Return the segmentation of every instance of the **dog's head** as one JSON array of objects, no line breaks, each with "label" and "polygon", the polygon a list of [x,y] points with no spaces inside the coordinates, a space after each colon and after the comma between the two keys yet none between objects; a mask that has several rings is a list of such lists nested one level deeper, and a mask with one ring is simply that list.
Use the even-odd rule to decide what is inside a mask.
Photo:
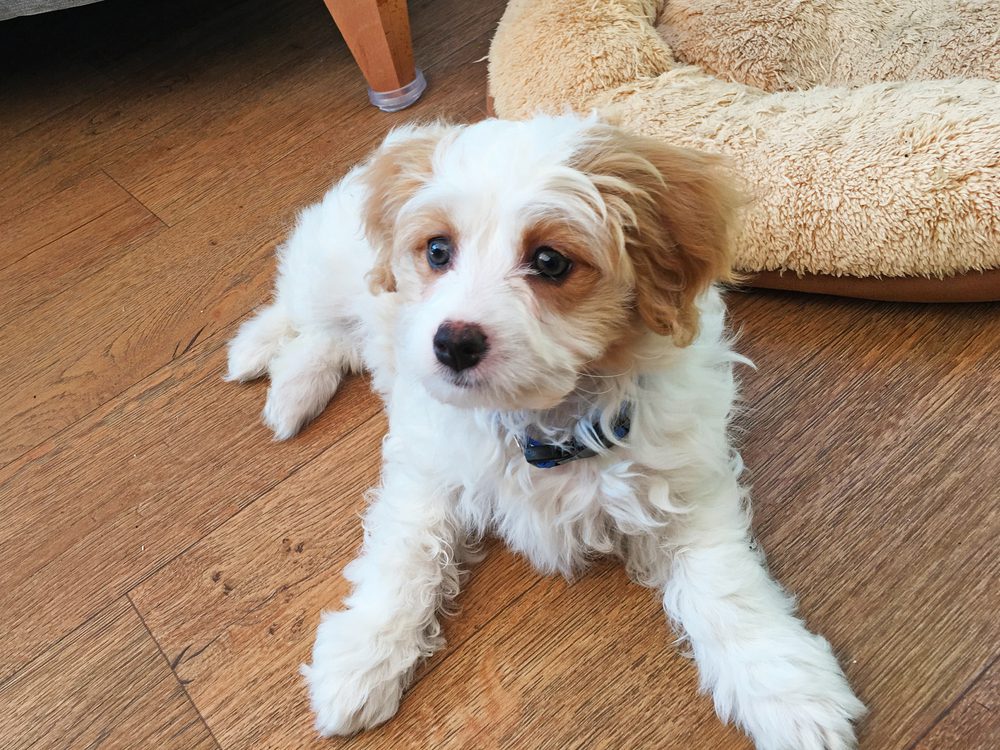
[{"label": "dog's head", "polygon": [[674,346],[687,346],[698,332],[697,298],[712,282],[729,278],[729,236],[737,199],[719,173],[717,159],[631,134],[594,120],[565,115],[518,122],[487,120],[471,126],[410,128],[394,133],[367,166],[366,232],[378,255],[369,278],[373,292],[397,292],[403,305],[398,352],[399,366],[416,374],[435,398],[458,405],[521,410],[553,407],[572,392],[581,373],[618,373],[630,367],[634,344],[649,332],[670,338]]}]

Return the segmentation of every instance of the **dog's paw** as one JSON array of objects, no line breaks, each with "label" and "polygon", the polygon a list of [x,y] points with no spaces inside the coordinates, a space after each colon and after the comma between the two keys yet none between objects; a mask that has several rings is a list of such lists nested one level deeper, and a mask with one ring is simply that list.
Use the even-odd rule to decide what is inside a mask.
[{"label": "dog's paw", "polygon": [[260,377],[266,373],[270,363],[279,353],[283,340],[292,335],[290,325],[284,313],[274,305],[265,308],[241,326],[237,334],[228,344],[227,373],[224,380],[245,382]]},{"label": "dog's paw", "polygon": [[307,410],[302,408],[296,393],[287,388],[283,388],[280,384],[273,384],[268,390],[264,409],[261,416],[264,423],[274,434],[274,439],[280,441],[286,440],[297,434],[306,423],[319,413],[319,410]]},{"label": "dog's paw", "polygon": [[346,362],[335,342],[329,335],[315,334],[301,334],[284,345],[278,357],[271,362],[269,369],[271,382],[262,416],[265,423],[273,432],[276,440],[285,440],[295,435],[303,426],[321,413],[336,391],[341,381]]},{"label": "dog's paw", "polygon": [[831,650],[823,639],[813,635],[809,644],[804,643],[796,656],[761,663],[742,688],[736,713],[739,722],[752,737],[758,750],[851,750],[857,746],[853,724],[866,713],[865,707],[852,691]]},{"label": "dog's paw", "polygon": [[340,371],[331,369],[324,372],[309,372],[297,373],[290,377],[285,377],[286,373],[277,373],[272,376],[272,382],[268,391],[262,418],[266,426],[273,431],[275,439],[281,441],[292,437],[300,431],[304,425],[320,414],[336,390],[340,380]]},{"label": "dog's paw", "polygon": [[325,615],[318,631],[311,665],[303,665],[300,670],[308,685],[311,706],[314,713],[316,729],[321,736],[350,735],[382,724],[396,714],[410,669],[401,665],[406,661],[366,640],[357,630],[348,627],[349,612]]},{"label": "dog's paw", "polygon": [[756,701],[754,705],[747,707],[743,723],[759,750],[852,750],[857,747],[853,722],[865,714],[864,705],[847,689],[840,693],[821,697],[813,695],[790,696],[779,699]]},{"label": "dog's paw", "polygon": [[392,717],[398,709],[402,693],[400,678],[383,679],[372,669],[350,673],[333,665],[315,662],[311,665],[303,665],[301,672],[309,684],[310,703],[315,716],[315,729],[323,737],[350,735],[380,725]]},{"label": "dog's paw", "polygon": [[247,337],[237,335],[229,344],[228,348],[226,381],[246,382],[260,377],[266,372],[271,353],[263,349]]}]

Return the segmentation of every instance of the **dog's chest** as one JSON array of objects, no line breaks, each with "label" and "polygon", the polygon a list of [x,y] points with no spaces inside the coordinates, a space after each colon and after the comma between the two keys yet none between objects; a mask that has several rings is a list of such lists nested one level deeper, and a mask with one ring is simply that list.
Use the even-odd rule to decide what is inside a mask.
[{"label": "dog's chest", "polygon": [[516,446],[497,445],[490,455],[470,456],[483,471],[462,486],[458,508],[468,525],[481,533],[497,533],[514,549],[526,555],[536,568],[545,573],[559,572],[567,574],[580,567],[593,555],[618,553],[622,534],[620,516],[634,514],[642,504],[644,481],[627,457],[620,453],[582,459],[550,469],[540,469],[530,465]]}]

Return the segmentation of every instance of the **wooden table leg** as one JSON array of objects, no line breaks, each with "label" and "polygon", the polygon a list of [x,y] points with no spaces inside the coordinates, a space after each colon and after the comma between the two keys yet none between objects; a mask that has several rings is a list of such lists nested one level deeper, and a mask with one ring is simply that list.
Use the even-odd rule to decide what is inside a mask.
[{"label": "wooden table leg", "polygon": [[373,104],[387,111],[394,111],[410,105],[419,98],[425,87],[423,75],[414,65],[406,0],[323,0],[347,43],[369,86],[369,97]]}]

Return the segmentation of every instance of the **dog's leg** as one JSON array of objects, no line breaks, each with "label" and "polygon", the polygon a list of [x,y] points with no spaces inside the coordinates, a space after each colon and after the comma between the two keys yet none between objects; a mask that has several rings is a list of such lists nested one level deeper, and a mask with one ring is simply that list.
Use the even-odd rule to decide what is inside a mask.
[{"label": "dog's leg", "polygon": [[360,370],[360,356],[346,333],[336,326],[298,333],[278,303],[265,308],[244,324],[229,345],[227,381],[248,381],[268,373],[271,381],[263,413],[263,421],[274,433],[276,440],[291,438],[309,421],[320,413],[335,393],[346,370]]},{"label": "dog's leg", "polygon": [[250,319],[241,325],[236,336],[228,343],[228,370],[225,380],[245,382],[258,378],[265,374],[271,361],[276,357],[285,342],[295,334],[286,311],[278,304],[271,304],[262,308]]},{"label": "dog's leg", "polygon": [[342,337],[327,331],[308,331],[299,334],[284,345],[268,367],[271,382],[263,411],[263,421],[274,433],[275,439],[282,440],[292,437],[307,423],[323,410],[338,388],[344,373],[358,357],[345,349],[345,343]]},{"label": "dog's leg", "polygon": [[324,736],[349,734],[378,725],[394,715],[416,665],[444,644],[436,614],[459,590],[459,570],[454,556],[466,539],[450,518],[446,498],[438,497],[439,489],[417,478],[411,466],[386,465],[384,485],[365,516],[365,539],[361,555],[346,568],[344,574],[355,585],[342,611],[325,613],[318,628],[311,664],[301,670],[307,680],[318,731]]},{"label": "dog's leg", "polygon": [[809,632],[794,613],[794,602],[767,573],[762,554],[753,547],[748,518],[735,479],[717,494],[691,502],[689,512],[676,518],[669,541],[669,574],[663,594],[666,612],[685,632],[698,665],[702,688],[711,692],[718,713],[723,720],[733,720],[750,734],[759,750],[845,750],[856,746],[852,723],[866,711],[852,692],[827,640]]},{"label": "dog's leg", "polygon": [[361,370],[360,315],[371,302],[364,275],[370,269],[374,252],[363,237],[360,222],[360,196],[357,168],[330,190],[321,202],[303,210],[288,241],[278,249],[279,267],[274,300],[243,324],[229,344],[227,380],[248,381],[268,373],[272,382],[262,417],[279,441],[290,437],[323,409],[336,390],[346,370]]}]

